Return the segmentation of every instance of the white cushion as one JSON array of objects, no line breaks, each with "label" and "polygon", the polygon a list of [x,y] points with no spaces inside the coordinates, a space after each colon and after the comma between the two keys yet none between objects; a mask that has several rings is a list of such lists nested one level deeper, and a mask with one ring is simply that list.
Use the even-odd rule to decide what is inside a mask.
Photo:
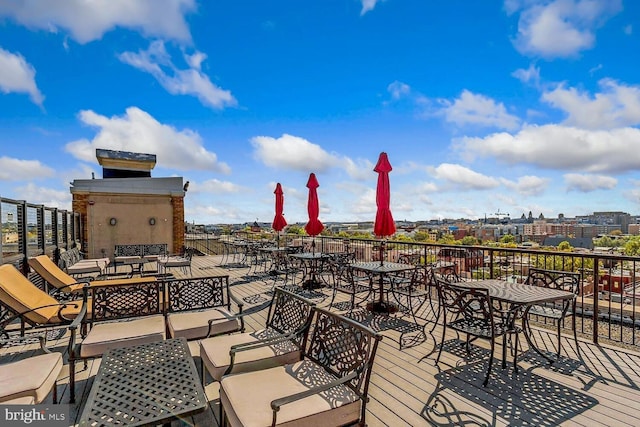
[{"label": "white cushion", "polygon": [[[200,355],[205,367],[214,379],[219,382],[231,363],[230,352],[232,345],[251,343],[258,343],[268,338],[279,335],[274,331],[269,329],[265,329],[254,332],[219,336],[205,339],[200,342]],[[255,349],[237,352],[234,362],[233,373],[246,372],[254,370],[264,369],[276,366],[294,363],[300,360],[301,354],[299,347],[290,341],[284,341],[272,345],[261,347]]]},{"label": "white cushion", "polygon": [[[231,427],[244,426],[266,426],[272,423],[271,401],[283,397],[308,390],[314,386],[330,382],[335,379],[322,367],[309,360],[304,360],[294,364],[245,373],[225,375],[220,382],[220,398]],[[331,426],[351,424],[359,419],[361,405],[357,395],[345,385],[341,385],[327,391],[282,406],[278,414],[276,425],[289,427],[296,426],[304,427],[313,426]]]},{"label": "white cushion", "polygon": [[149,316],[133,320],[118,322],[108,322],[95,324],[90,330],[86,337],[81,343],[80,358],[100,356],[110,349],[149,343],[165,339],[165,325],[164,316],[161,315],[157,316]]},{"label": "white cushion", "polygon": [[203,338],[207,337],[208,329],[208,322],[211,318],[216,320],[212,326],[211,335],[220,333],[233,332],[240,329],[240,322],[236,319],[228,319],[234,315],[224,308],[217,308],[208,310],[170,313],[167,317],[167,324],[170,336],[174,338],[184,337],[189,340]]}]

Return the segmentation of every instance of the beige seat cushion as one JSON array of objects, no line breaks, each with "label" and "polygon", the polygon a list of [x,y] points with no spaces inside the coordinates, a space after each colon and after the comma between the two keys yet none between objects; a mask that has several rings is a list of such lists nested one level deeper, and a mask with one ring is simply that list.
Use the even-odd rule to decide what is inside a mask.
[{"label": "beige seat cushion", "polygon": [[84,358],[100,356],[110,349],[149,343],[165,339],[165,326],[164,317],[160,315],[158,316],[149,316],[133,320],[118,322],[108,322],[96,324],[92,327],[86,337],[81,344],[80,357]]},{"label": "beige seat cushion", "polygon": [[[269,329],[264,329],[255,332],[220,336],[205,339],[200,342],[200,355],[206,369],[216,381],[220,380],[230,365],[230,350],[233,345],[249,343],[258,343],[266,339],[280,335]],[[234,362],[233,373],[245,372],[273,367],[288,364],[292,364],[300,360],[301,354],[298,346],[288,340],[271,345],[237,353]]]},{"label": "beige seat cushion", "polygon": [[171,313],[168,315],[167,322],[169,333],[172,338],[184,337],[189,340],[203,338],[207,337],[208,327],[208,322],[211,318],[216,320],[212,327],[212,334],[231,332],[236,331],[240,329],[240,322],[236,319],[228,319],[233,315],[229,311],[223,308],[210,309],[199,311],[181,312]]},{"label": "beige seat cushion", "polygon": [[[222,379],[220,385],[221,401],[231,426],[264,426],[271,425],[272,417],[271,401],[283,397],[310,389],[314,385],[325,384],[335,379],[320,366],[308,360],[304,360],[294,364],[246,373],[226,375]],[[283,406],[278,413],[277,426],[332,426],[350,424],[359,419],[361,405],[357,395],[346,386],[342,385]]]},{"label": "beige seat cushion", "polygon": [[72,275],[75,274],[79,274],[98,273],[102,272],[103,268],[98,265],[94,263],[77,263],[73,265],[66,268],[67,272]]},{"label": "beige seat cushion", "polygon": [[0,366],[0,402],[5,403],[10,400],[14,403],[22,402],[24,400],[32,399],[34,403],[39,403],[43,401],[52,389],[63,367],[63,361],[61,353],[56,352],[52,353],[39,355],[6,364]]}]

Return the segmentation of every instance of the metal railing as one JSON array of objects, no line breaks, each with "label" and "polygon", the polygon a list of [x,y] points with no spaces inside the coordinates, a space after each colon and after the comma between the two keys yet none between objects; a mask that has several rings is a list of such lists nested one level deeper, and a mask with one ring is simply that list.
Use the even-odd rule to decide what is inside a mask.
[{"label": "metal railing", "polygon": [[[523,282],[532,268],[579,272],[581,277],[576,313],[577,332],[597,343],[602,340],[636,346],[640,346],[640,257],[625,256],[606,253],[553,251],[533,249],[452,245],[388,240],[384,241],[372,239],[348,239],[325,236],[314,237],[295,235],[280,236],[280,245],[298,244],[310,251],[315,241],[314,250],[321,252],[333,252],[348,251],[355,252],[357,259],[364,261],[380,260],[381,254],[387,261],[396,261],[402,253],[418,253],[420,262],[427,264],[439,261],[454,263],[459,274],[464,280],[474,280],[492,278],[518,282]],[[275,238],[254,233],[237,233],[232,236],[209,235],[205,234],[187,235],[186,244],[208,254],[222,254],[224,250],[223,240],[231,238],[266,240]],[[565,328],[570,329],[571,325],[568,320]]]},{"label": "metal railing", "polygon": [[29,203],[25,201],[15,200],[0,197],[0,264],[12,263],[27,275],[26,258],[43,254],[56,257],[60,249],[70,249],[79,245],[82,240],[80,221],[80,214],[65,210]]}]

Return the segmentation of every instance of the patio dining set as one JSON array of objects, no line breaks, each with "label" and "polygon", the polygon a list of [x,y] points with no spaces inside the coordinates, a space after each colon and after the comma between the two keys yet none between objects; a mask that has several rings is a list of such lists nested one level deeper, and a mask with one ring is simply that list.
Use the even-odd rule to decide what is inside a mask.
[{"label": "patio dining set", "polygon": [[[81,421],[96,426],[118,417],[120,423],[163,423],[203,411],[209,403],[201,385],[209,378],[220,383],[220,417],[237,426],[258,415],[267,424],[307,417],[324,422],[327,415],[331,425],[365,421],[367,386],[381,334],[349,317],[351,310],[363,309],[381,316],[408,316],[416,324],[441,326],[442,334],[435,363],[439,363],[447,328],[463,335],[466,349],[476,338],[488,339],[491,349],[484,385],[490,380],[495,340],[502,338],[502,367],[506,368],[508,344],[512,345],[514,371],[517,367],[519,336],[551,363],[555,360],[537,348],[530,338],[530,321],[541,318],[552,319],[558,326],[557,358],[560,354],[560,323],[573,316],[575,333],[575,299],[580,285],[579,274],[532,268],[524,284],[497,280],[464,280],[457,275],[455,263],[424,263],[420,256],[405,253],[394,262],[386,260],[358,261],[353,252],[309,252],[298,246],[263,244],[244,254],[247,271],[274,280],[265,329],[252,332],[244,331],[242,301],[234,298],[225,281],[208,284],[206,278],[176,280],[169,277],[133,277],[81,283],[40,256],[29,260],[29,264],[55,292],[35,292],[36,287],[11,265],[0,266],[0,302],[14,312],[23,330],[27,327],[67,327],[72,336],[68,350],[72,381],[75,364],[93,356],[103,359],[81,416]],[[46,355],[30,357],[41,369],[28,371],[9,364],[0,366],[1,373],[13,372],[12,387],[0,393],[1,403],[41,403],[51,390],[56,391],[56,380],[64,363],[57,353],[50,354],[43,343]],[[327,308],[321,308],[295,289],[329,288],[333,296]],[[187,340],[200,340],[200,370],[188,351]],[[349,296],[347,312],[339,315],[333,308],[338,293]],[[206,295],[227,295],[212,306],[202,302],[207,298],[194,289],[205,290]],[[428,322],[419,322],[416,316],[425,305],[432,312]],[[230,310],[232,300],[238,309]],[[255,415],[245,414],[250,407]],[[227,310],[221,318],[214,315]],[[336,366],[350,366],[346,371]]]},{"label": "patio dining set", "polygon": [[[461,278],[457,273],[459,267],[452,262],[423,263],[420,255],[411,252],[399,254],[395,262],[385,260],[357,261],[354,252],[309,252],[289,251],[283,246],[275,254],[274,260],[265,262],[265,271],[270,271],[269,265],[275,265],[287,272],[282,285],[308,289],[327,288],[333,293],[328,307],[333,308],[337,293],[347,294],[350,298],[347,313],[357,309],[364,309],[376,315],[409,317],[416,326],[432,324],[431,331],[439,324],[442,328],[442,340],[438,349],[437,364],[448,328],[464,335],[467,351],[470,343],[479,338],[487,339],[492,349],[484,384],[490,379],[495,339],[502,338],[502,368],[506,367],[508,346],[512,346],[514,371],[518,369],[517,357],[520,337],[524,337],[529,347],[550,363],[559,358],[561,350],[560,330],[566,318],[571,318],[576,349],[579,353],[575,312],[576,301],[580,287],[580,273],[559,271],[531,267],[524,283],[516,283],[505,280],[487,279],[474,280]],[[557,332],[557,352],[554,358],[539,349],[531,339],[531,321],[542,321],[553,324]]]}]

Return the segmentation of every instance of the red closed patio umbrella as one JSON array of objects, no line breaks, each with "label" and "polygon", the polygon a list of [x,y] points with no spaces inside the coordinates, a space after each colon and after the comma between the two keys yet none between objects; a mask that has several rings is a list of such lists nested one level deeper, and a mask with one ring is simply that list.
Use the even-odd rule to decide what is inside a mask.
[{"label": "red closed patio umbrella", "polygon": [[[319,214],[319,203],[317,193],[317,189],[319,186],[317,179],[314,173],[311,173],[306,185],[309,190],[307,207],[309,219],[308,223],[305,226],[305,230],[309,236],[315,236],[321,233],[324,228],[324,226],[318,218]],[[315,241],[312,241],[312,247],[315,247]]]},{"label": "red closed patio umbrella", "polygon": [[[376,217],[374,225],[374,234],[382,238],[393,235],[396,231],[394,220],[390,208],[390,195],[389,172],[393,169],[388,159],[387,153],[382,152],[374,169],[378,174],[378,178],[376,192],[376,202],[377,208]],[[384,240],[380,246],[380,262],[383,263],[384,257]]]},{"label": "red closed patio umbrella", "polygon": [[284,200],[284,196],[282,188],[280,183],[277,183],[276,188],[274,192],[275,196],[275,215],[273,220],[272,227],[277,233],[277,241],[279,246],[280,231],[282,231],[287,224],[287,223],[283,215]]}]

